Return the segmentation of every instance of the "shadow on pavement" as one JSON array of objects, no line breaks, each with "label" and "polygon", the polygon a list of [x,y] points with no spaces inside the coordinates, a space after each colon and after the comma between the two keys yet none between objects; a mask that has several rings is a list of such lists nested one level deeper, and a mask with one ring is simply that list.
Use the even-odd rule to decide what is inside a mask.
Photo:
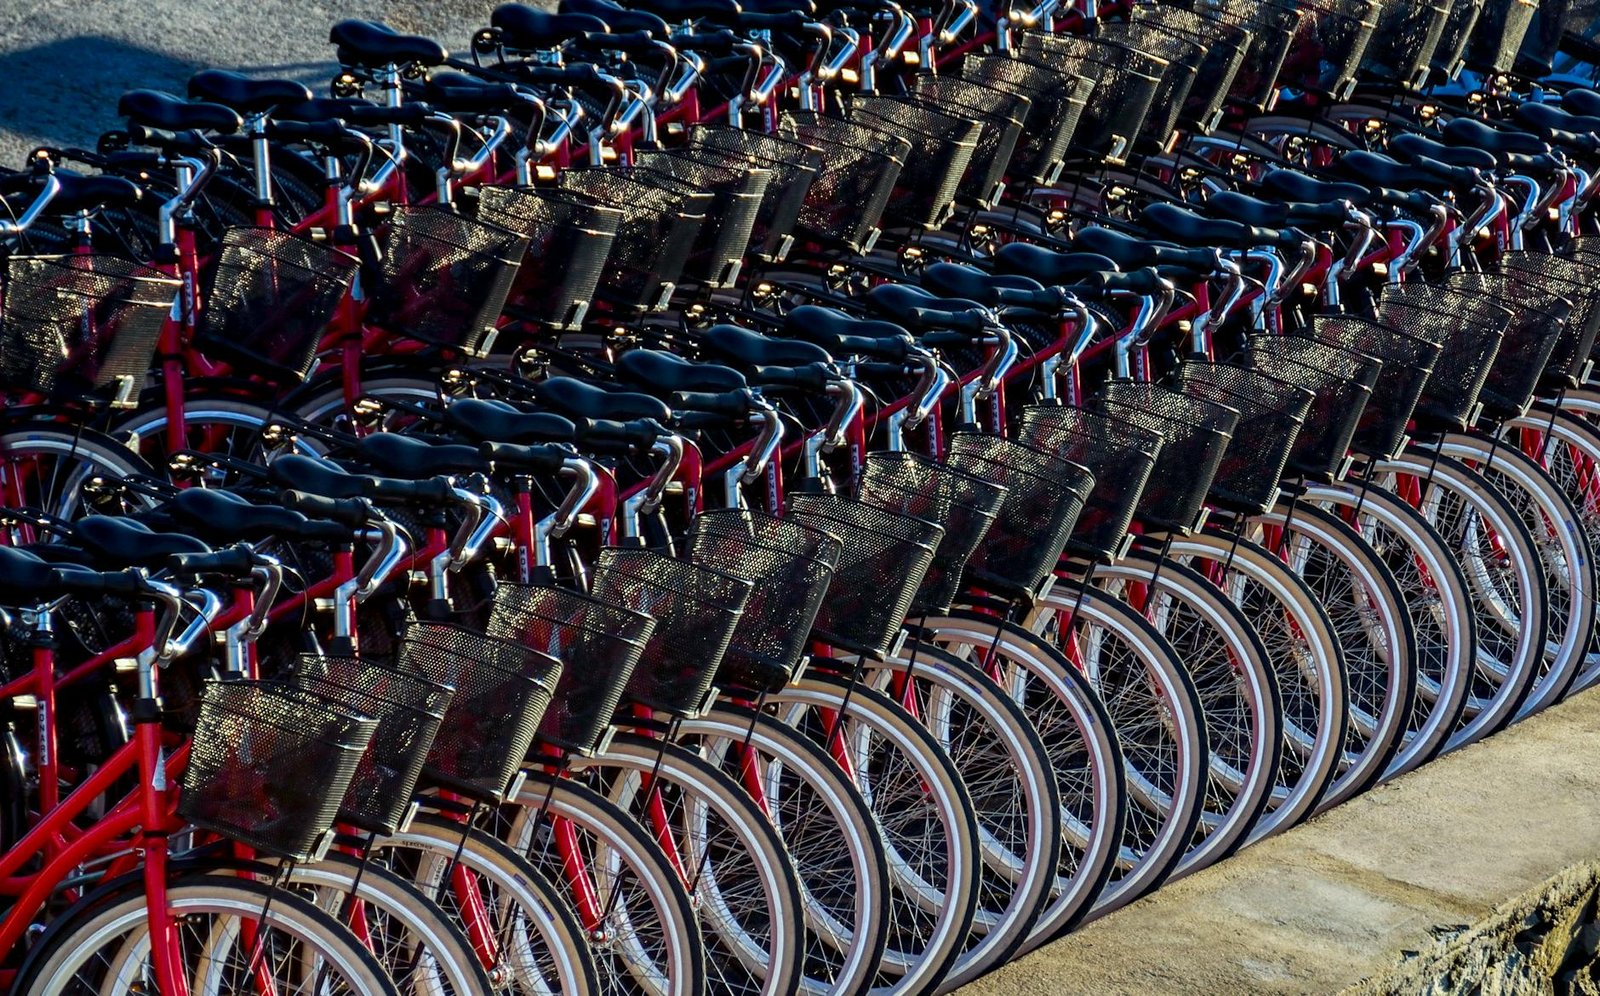
[{"label": "shadow on pavement", "polygon": [[[40,145],[93,147],[99,134],[122,125],[115,115],[115,98],[124,91],[140,87],[162,89],[182,94],[188,77],[204,65],[103,36],[82,35],[0,54],[0,138],[0,165],[16,166],[30,148]],[[334,67],[332,61],[288,63],[247,67],[251,75],[271,75],[297,79],[321,93]]]}]

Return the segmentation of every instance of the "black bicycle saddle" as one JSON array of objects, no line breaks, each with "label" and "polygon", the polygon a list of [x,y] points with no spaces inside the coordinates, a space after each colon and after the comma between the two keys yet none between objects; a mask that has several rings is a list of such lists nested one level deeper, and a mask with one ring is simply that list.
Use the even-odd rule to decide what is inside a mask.
[{"label": "black bicycle saddle", "polygon": [[424,36],[400,34],[386,25],[377,22],[349,19],[336,23],[330,31],[329,41],[338,46],[338,57],[341,64],[372,68],[388,65],[402,64],[439,65],[447,59],[447,52],[438,42]]}]

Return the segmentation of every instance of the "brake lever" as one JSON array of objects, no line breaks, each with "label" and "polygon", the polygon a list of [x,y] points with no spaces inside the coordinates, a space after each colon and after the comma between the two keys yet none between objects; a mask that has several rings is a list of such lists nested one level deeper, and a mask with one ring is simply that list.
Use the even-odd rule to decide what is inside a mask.
[{"label": "brake lever", "polygon": [[577,126],[584,116],[583,108],[575,100],[548,101],[542,105],[547,118],[553,115],[558,123],[549,137],[540,137],[530,146],[526,146],[515,153],[515,164],[518,186],[532,186],[534,181],[533,160],[547,158],[553,155],[569,141]]},{"label": "brake lever", "polygon": [[688,50],[680,50],[677,54],[682,67],[678,78],[665,86],[662,91],[661,103],[665,107],[676,106],[701,79],[706,69],[705,58],[698,53]]},{"label": "brake lever", "polygon": [[206,158],[202,160],[191,156],[178,156],[175,164],[179,189],[176,195],[162,204],[158,211],[158,237],[164,245],[175,245],[177,240],[176,220],[190,205],[220,165],[222,151],[213,147],[206,150]]},{"label": "brake lever", "polygon": [[903,9],[896,5],[891,11],[896,19],[896,27],[883,44],[866,53],[860,60],[860,90],[864,93],[870,93],[876,90],[876,69],[879,64],[895,59],[914,35],[917,22]]},{"label": "brake lever", "polygon": [[[1114,360],[1115,376],[1120,379],[1131,379],[1131,352],[1134,347],[1145,345],[1147,333],[1169,309],[1176,296],[1176,288],[1169,281],[1156,294],[1140,295],[1128,295],[1138,298],[1139,305],[1128,329],[1117,338],[1114,347]],[[1118,292],[1115,296],[1125,296]]]},{"label": "brake lever", "polygon": [[1219,259],[1218,271],[1225,281],[1220,302],[1194,321],[1191,331],[1191,346],[1198,355],[1209,351],[1211,342],[1211,330],[1214,325],[1226,320],[1246,291],[1247,286],[1241,268],[1233,260]]},{"label": "brake lever", "polygon": [[[560,474],[574,482],[555,511],[535,524],[532,540],[534,565],[545,569],[551,565],[550,539],[564,536],[577,521],[578,517],[600,490],[602,479],[589,461],[578,457],[571,457],[563,460]],[[622,519],[629,536],[634,532],[626,526],[632,520],[626,513]],[[681,459],[682,450],[680,441],[676,452]]]},{"label": "brake lever", "polygon": [[827,385],[827,393],[836,397],[834,409],[821,434],[823,448],[830,452],[846,443],[845,429],[859,417],[864,408],[864,398],[860,390],[853,381],[847,378],[841,378]]}]

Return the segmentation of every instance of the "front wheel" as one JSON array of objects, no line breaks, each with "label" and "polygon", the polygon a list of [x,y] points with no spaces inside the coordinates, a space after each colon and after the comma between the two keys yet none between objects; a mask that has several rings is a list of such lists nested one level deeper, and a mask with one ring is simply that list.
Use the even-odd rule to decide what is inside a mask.
[{"label": "front wheel", "polygon": [[969,796],[956,769],[932,735],[896,703],[857,682],[809,674],[764,699],[778,718],[823,744],[853,776],[882,831],[890,868],[891,895],[890,934],[874,993],[923,993],[933,991],[966,946],[976,913],[979,861],[978,830]]},{"label": "front wheel", "polygon": [[[250,880],[197,876],[168,885],[166,914],[173,920],[172,941],[177,965],[191,994],[270,991],[280,996],[399,996],[395,987],[376,958],[334,918],[298,896]],[[21,996],[137,996],[160,991],[150,944],[150,926],[146,895],[142,892],[126,893],[85,915],[55,937],[14,990]]]},{"label": "front wheel", "polygon": [[766,817],[739,785],[690,751],[675,744],[619,732],[602,755],[572,759],[569,770],[627,812],[657,838],[679,869],[700,916],[706,942],[711,993],[719,995],[792,996],[800,989],[806,940],[799,883],[782,841]]}]

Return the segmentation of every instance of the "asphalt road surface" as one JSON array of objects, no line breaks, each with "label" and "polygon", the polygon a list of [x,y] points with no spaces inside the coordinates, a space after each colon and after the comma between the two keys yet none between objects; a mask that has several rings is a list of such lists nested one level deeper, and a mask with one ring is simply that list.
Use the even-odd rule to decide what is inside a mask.
[{"label": "asphalt road surface", "polygon": [[150,87],[182,93],[185,80],[200,68],[225,68],[297,79],[323,94],[335,67],[327,29],[340,18],[379,19],[402,31],[425,33],[460,51],[475,30],[485,25],[497,0],[0,0],[0,166],[19,167],[30,149],[40,145],[92,147],[99,133],[120,125],[115,113],[117,96],[131,88]]}]

